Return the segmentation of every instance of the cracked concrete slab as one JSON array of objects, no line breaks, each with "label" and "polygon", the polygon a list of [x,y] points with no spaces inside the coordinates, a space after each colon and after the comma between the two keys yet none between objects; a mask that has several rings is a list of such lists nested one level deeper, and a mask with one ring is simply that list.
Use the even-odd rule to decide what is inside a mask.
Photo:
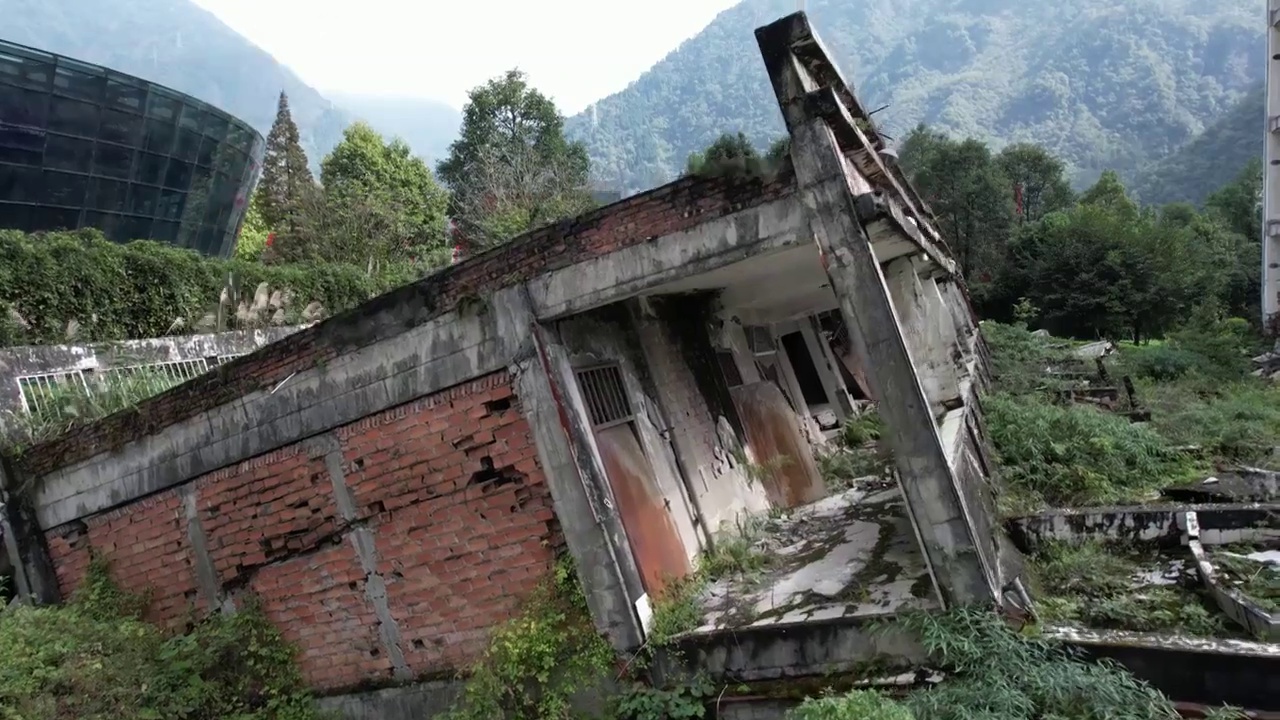
[{"label": "cracked concrete slab", "polygon": [[709,584],[699,597],[705,612],[703,624],[692,633],[710,633],[724,630],[888,615],[910,609],[934,609],[939,608],[922,553],[916,543],[900,491],[892,483],[867,483],[768,520],[753,547],[771,559],[767,569],[750,575],[723,578]]}]

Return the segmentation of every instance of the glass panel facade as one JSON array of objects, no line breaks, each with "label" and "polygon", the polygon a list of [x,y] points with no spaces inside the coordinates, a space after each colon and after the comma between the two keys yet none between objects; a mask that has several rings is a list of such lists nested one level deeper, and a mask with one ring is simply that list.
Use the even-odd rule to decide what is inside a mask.
[{"label": "glass panel facade", "polygon": [[229,256],[247,205],[247,194],[259,175],[265,143],[261,135],[250,126],[201,101],[166,88],[101,67],[0,41],[0,228],[37,231],[94,227],[116,243],[149,238],[193,249],[207,255]]}]

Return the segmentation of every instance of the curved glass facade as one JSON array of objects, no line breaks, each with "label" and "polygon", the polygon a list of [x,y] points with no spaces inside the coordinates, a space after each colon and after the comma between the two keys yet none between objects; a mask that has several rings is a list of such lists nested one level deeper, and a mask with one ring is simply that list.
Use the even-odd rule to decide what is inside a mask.
[{"label": "curved glass facade", "polygon": [[116,242],[151,239],[197,250],[204,255],[227,256],[232,252],[248,198],[259,172],[266,141],[251,126],[201,101],[147,81],[79,61],[0,41],[0,227],[32,231],[94,227]]}]

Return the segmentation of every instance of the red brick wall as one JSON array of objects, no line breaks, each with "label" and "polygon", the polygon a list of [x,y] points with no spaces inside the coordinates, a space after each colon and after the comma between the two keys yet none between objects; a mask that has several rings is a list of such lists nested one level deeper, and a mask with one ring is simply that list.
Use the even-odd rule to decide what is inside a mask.
[{"label": "red brick wall", "polygon": [[[423,280],[383,295],[356,309],[284,339],[138,405],[137,411],[114,416],[25,452],[19,463],[23,471],[34,478],[149,434],[262,388],[269,388],[292,374],[384,338],[379,333],[397,333],[454,308],[460,298],[487,293],[531,279],[544,272],[565,267],[676,232],[791,194],[795,178],[788,173],[767,184],[754,179],[686,178],[583,215],[524,235],[499,250],[472,258]],[[370,322],[373,315],[396,319],[390,322]]]},{"label": "red brick wall", "polygon": [[[322,442],[302,442],[199,478],[188,486],[197,497],[197,517],[222,589],[236,594],[246,589],[261,597],[266,613],[301,650],[300,666],[313,687],[326,692],[389,679],[393,668],[378,633],[378,619],[366,593],[367,577],[350,539],[354,526],[368,527],[375,538],[378,573],[387,585],[387,607],[399,630],[407,666],[417,676],[462,668],[482,648],[490,628],[505,619],[545,574],[561,541],[531,435],[507,372],[499,372],[339,428],[328,442],[341,453],[343,480],[355,501],[355,520],[349,523],[340,512]],[[182,494],[176,488],[87,520],[83,533],[49,532],[49,545],[64,593],[82,578],[91,547],[107,555],[119,583],[132,591],[154,588],[153,620],[175,627],[184,624],[191,606],[203,610]]]}]

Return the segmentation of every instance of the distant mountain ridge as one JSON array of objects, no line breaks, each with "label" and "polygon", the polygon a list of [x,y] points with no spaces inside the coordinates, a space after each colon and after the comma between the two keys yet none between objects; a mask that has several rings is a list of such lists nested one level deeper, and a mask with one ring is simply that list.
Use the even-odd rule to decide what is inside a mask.
[{"label": "distant mountain ridge", "polygon": [[[341,138],[343,129],[358,117],[364,117],[384,135],[402,134],[418,154],[430,157],[454,138],[447,115],[456,111],[431,101],[410,101],[409,106],[426,116],[416,131],[413,118],[391,118],[386,102],[354,103],[354,113],[331,102],[268,53],[234,31],[214,15],[188,0],[0,0],[0,38],[108,67],[164,85],[214,105],[250,123],[265,136],[275,116],[276,102],[281,89],[288,93],[291,111],[300,131],[302,145],[314,167]],[[448,131],[446,138],[435,135]]]},{"label": "distant mountain ridge", "polygon": [[1215,191],[1232,181],[1251,160],[1262,160],[1266,114],[1264,86],[1260,83],[1201,133],[1170,154],[1138,169],[1130,184],[1130,190],[1141,202],[1149,204],[1163,204],[1171,202],[1190,202],[1199,206]]},{"label": "distant mountain ridge", "polygon": [[410,145],[415,152],[433,165],[447,154],[449,146],[458,135],[462,120],[461,111],[441,102],[427,99],[407,97],[383,97],[330,91],[326,94],[342,107],[350,110],[353,115],[368,122],[386,136],[398,136]]},{"label": "distant mountain ridge", "polygon": [[[808,0],[806,12],[868,107],[889,106],[875,117],[890,135],[900,136],[921,121],[955,135],[979,137],[996,143],[1030,141],[1044,145],[1070,162],[1078,183],[1089,182],[1105,167],[1129,171],[1180,146],[1233,106],[1262,76],[1265,57],[1260,6],[1256,0],[1004,0]],[[703,148],[724,131],[743,131],[761,147],[781,132],[781,120],[752,34],[755,28],[795,11],[794,0],[745,0],[722,14],[626,88],[569,119],[569,133],[587,144],[600,185],[634,191],[664,181],[679,172],[689,153]]]}]

